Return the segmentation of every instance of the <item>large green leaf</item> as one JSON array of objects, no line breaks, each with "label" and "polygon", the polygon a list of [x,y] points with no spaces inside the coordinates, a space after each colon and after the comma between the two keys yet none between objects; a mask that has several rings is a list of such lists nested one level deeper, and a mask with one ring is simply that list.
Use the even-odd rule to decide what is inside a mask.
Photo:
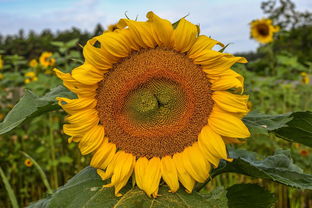
[{"label": "large green leaf", "polygon": [[54,88],[47,94],[41,97],[39,97],[27,89],[25,92],[25,94],[14,107],[7,115],[2,123],[0,123],[0,135],[8,132],[13,129],[19,125],[27,119],[32,117],[37,116],[45,112],[53,110],[59,108],[55,99],[57,97],[66,97],[73,98],[74,94],[62,86],[57,86],[59,87]]},{"label": "large green leaf", "polygon": [[235,184],[227,189],[227,193],[228,203],[229,208],[270,208],[274,205],[275,199],[274,195],[256,184]]},{"label": "large green leaf", "polygon": [[312,147],[312,112],[306,111],[308,112],[298,112],[276,115],[268,115],[258,114],[253,112],[247,115],[243,120],[250,130],[252,134],[266,134],[270,132],[275,133],[277,136],[286,140],[299,143]]},{"label": "large green leaf", "polygon": [[252,134],[265,134],[269,131],[275,130],[280,128],[286,125],[287,123],[288,122],[292,120],[292,118],[288,116],[292,115],[290,113],[277,115],[271,115],[259,114],[255,112],[250,112],[243,120],[246,125],[247,125],[250,130]]},{"label": "large green leaf", "polygon": [[129,184],[124,188],[122,193],[125,194],[121,197],[115,197],[113,188],[103,188],[102,186],[104,183],[96,173],[95,168],[87,167],[75,176],[53,194],[47,198],[30,205],[29,208],[48,208],[46,207],[78,208],[82,207],[87,208],[103,208],[110,207],[120,208],[124,207],[131,208],[145,207],[152,208],[163,207],[172,208],[176,207],[193,208],[208,207],[221,208],[225,208],[227,203],[225,190],[217,191],[219,192],[206,195],[201,195],[195,192],[191,194],[186,193],[185,191],[181,189],[176,193],[169,193],[167,186],[161,186],[159,190],[159,195],[156,199],[147,197],[145,193],[136,187],[132,188]]},{"label": "large green leaf", "polygon": [[291,114],[292,119],[288,123],[287,121],[287,126],[274,130],[274,133],[278,136],[282,138],[290,141],[299,143],[312,147],[312,112],[296,112]]},{"label": "large green leaf", "polygon": [[247,175],[258,178],[262,178],[269,179],[273,181],[277,182],[293,187],[303,189],[307,189],[312,190],[312,175],[304,174],[300,168],[294,164],[290,156],[289,151],[284,150],[280,150],[276,152],[273,156],[270,156],[262,160],[257,159],[257,154],[243,150],[230,150],[229,153],[230,157],[234,158],[234,162],[228,162],[222,161],[217,169],[212,172],[213,177],[219,174],[226,172],[232,172],[239,173]]}]

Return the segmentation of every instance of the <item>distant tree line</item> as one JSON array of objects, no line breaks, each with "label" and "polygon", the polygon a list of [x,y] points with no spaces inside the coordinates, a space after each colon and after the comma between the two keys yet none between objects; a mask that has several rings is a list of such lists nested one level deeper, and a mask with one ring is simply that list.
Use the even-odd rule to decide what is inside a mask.
[{"label": "distant tree line", "polygon": [[[50,44],[53,41],[58,41],[67,42],[70,40],[77,38],[79,39],[79,44],[84,45],[91,37],[102,34],[104,30],[102,24],[97,24],[93,32],[82,31],[79,29],[74,27],[68,30],[53,32],[47,28],[40,33],[36,33],[33,31],[31,31],[26,35],[23,29],[19,30],[18,34],[14,35],[10,35],[4,36],[0,34],[0,53],[6,55],[12,55],[16,54],[24,57],[28,59],[36,58],[44,51],[49,51],[53,52],[57,50],[57,47]],[[81,50],[81,48],[77,45],[75,49]]]}]

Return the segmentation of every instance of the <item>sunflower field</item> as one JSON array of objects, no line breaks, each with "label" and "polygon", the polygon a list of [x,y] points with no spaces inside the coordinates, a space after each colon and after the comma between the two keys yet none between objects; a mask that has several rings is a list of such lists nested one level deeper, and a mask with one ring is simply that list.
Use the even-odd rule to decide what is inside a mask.
[{"label": "sunflower field", "polygon": [[286,0],[269,0],[262,3],[263,16],[250,21],[250,38],[260,44],[255,52],[234,54],[226,53],[231,44],[218,42],[218,38],[201,33],[200,26],[190,22],[186,16],[172,23],[153,12],[146,13],[146,20],[123,18],[106,28],[98,24],[93,33],[82,32],[76,28],[55,34],[46,29],[40,35],[32,32],[25,36],[22,30],[15,36],[0,36],[0,207],[60,208],[67,207],[127,207],[131,208],[150,207],[162,207],[267,208],[307,208],[312,206],[312,13],[298,13],[293,2]]}]

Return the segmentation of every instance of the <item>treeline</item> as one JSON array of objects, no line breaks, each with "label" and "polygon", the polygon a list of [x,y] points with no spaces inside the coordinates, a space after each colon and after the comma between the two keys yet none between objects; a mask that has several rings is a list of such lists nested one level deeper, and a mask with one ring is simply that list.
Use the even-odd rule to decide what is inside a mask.
[{"label": "treeline", "polygon": [[[79,44],[83,45],[92,37],[100,34],[105,30],[101,24],[97,24],[93,32],[82,31],[79,29],[74,27],[68,30],[53,32],[47,28],[40,33],[36,33],[33,31],[31,31],[27,34],[25,34],[24,30],[20,30],[17,35],[10,35],[4,36],[0,34],[0,54],[11,55],[17,55],[25,57],[29,60],[37,57],[44,51],[50,51],[52,52],[57,51],[57,47],[51,44],[52,41],[56,41],[67,42],[73,39],[78,38],[79,40]],[[81,50],[80,46],[78,45],[74,49]]]}]

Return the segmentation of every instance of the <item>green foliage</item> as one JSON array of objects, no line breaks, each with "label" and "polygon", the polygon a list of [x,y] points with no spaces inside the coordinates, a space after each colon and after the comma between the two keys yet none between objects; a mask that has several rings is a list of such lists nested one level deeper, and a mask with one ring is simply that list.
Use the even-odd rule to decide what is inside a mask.
[{"label": "green foliage", "polygon": [[0,168],[0,175],[4,184],[5,188],[8,193],[9,198],[12,204],[12,206],[13,208],[17,208],[19,207],[17,201],[16,197],[10,184],[1,167]]},{"label": "green foliage", "polygon": [[69,91],[63,86],[58,86],[42,97],[39,97],[27,89],[25,95],[21,99],[8,114],[4,120],[0,125],[0,135],[5,133],[13,129],[27,119],[39,115],[48,111],[54,110],[59,108],[56,101],[56,97],[62,96],[65,97],[69,97],[73,98],[74,97],[73,93]]},{"label": "green foliage", "polygon": [[261,187],[255,184],[237,184],[232,186],[227,189],[227,197],[229,201],[229,205],[228,203],[229,208],[251,208],[249,207],[258,208],[268,208],[273,207],[274,201],[275,203],[275,198],[273,194],[265,190]]},{"label": "green foliage", "polygon": [[227,202],[225,190],[219,190],[210,194],[202,195],[198,193],[188,194],[184,191],[180,190],[176,193],[172,193],[168,192],[168,188],[164,186],[161,186],[159,192],[159,197],[155,199],[147,197],[145,193],[141,190],[128,184],[123,190],[123,196],[119,198],[114,196],[114,188],[103,188],[102,185],[105,184],[97,174],[95,168],[87,167],[75,176],[53,194],[47,198],[30,205],[29,208],[60,207],[73,207],[77,208],[82,207],[90,207],[95,208],[99,207],[103,208],[108,207],[114,207],[118,208],[125,207],[131,208],[144,207],[148,208],[165,207],[172,208],[176,207],[195,208],[206,207],[221,208],[225,208]]},{"label": "green foliage", "polygon": [[312,175],[304,174],[302,170],[297,166],[293,162],[290,156],[290,152],[285,150],[281,150],[277,151],[274,155],[267,157],[262,160],[257,159],[258,155],[256,153],[238,149],[239,150],[230,150],[229,154],[231,158],[235,158],[233,162],[223,162],[223,164],[220,164],[218,168],[212,172],[213,177],[214,176],[227,172],[233,172],[243,174],[254,177],[267,179],[284,184],[285,185],[302,189],[307,189],[312,190]]},{"label": "green foliage", "polygon": [[312,147],[312,112],[300,112],[288,113],[280,115],[274,115],[276,116],[259,114],[252,112],[243,119],[245,123],[253,134],[267,134],[272,131],[274,133],[279,137],[290,141],[300,143]]}]

